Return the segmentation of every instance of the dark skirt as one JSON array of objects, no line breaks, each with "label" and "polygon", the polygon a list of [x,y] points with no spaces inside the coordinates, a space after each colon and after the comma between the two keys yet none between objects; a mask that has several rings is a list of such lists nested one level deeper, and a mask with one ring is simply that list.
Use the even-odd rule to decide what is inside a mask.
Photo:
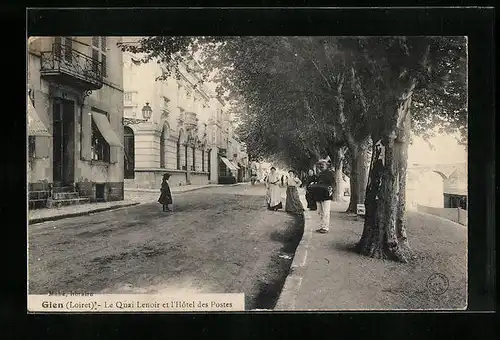
[{"label": "dark skirt", "polygon": [[295,213],[300,213],[304,211],[304,209],[299,197],[297,188],[294,186],[289,186],[287,187],[286,196],[286,201],[285,210],[286,212]]},{"label": "dark skirt", "polygon": [[171,193],[166,191],[163,191],[160,196],[158,200],[158,203],[165,205],[172,204],[172,200]]}]

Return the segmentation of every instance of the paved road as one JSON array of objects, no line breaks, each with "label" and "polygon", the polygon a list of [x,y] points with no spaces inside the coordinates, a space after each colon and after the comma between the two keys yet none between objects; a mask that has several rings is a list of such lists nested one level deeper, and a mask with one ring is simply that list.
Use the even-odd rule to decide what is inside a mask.
[{"label": "paved road", "polygon": [[302,233],[302,221],[297,217],[282,212],[270,212],[265,209],[262,186],[245,186],[213,188],[174,195],[175,213],[163,213],[159,204],[151,203],[93,215],[50,222],[29,226],[29,291],[33,294],[44,294],[50,291],[59,292],[127,293],[144,292],[156,293],[201,292],[219,293],[242,292],[246,293],[246,308],[272,308],[286,276],[291,260],[278,257],[283,253],[293,253]]}]

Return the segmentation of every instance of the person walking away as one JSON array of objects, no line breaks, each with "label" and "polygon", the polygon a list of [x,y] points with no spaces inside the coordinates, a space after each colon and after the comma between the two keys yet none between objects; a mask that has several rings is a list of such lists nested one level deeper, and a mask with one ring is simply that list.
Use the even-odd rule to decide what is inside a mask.
[{"label": "person walking away", "polygon": [[310,187],[312,184],[316,183],[317,179],[317,177],[314,172],[314,170],[310,169],[308,173],[308,177],[307,177],[305,185],[306,189],[306,194],[307,208],[312,211],[316,211],[317,209],[317,205],[315,200],[313,199],[312,194]]},{"label": "person walking away", "polygon": [[[163,212],[169,211],[173,211],[173,205],[172,207],[173,202],[170,188],[168,182],[169,177],[170,179],[170,174],[164,174],[162,179],[161,190],[161,194],[158,200],[159,203],[162,204],[163,208]],[[172,209],[169,209],[168,205],[171,205]]]},{"label": "person walking away", "polygon": [[329,231],[330,221],[330,212],[331,202],[333,199],[333,195],[335,183],[334,173],[329,167],[328,159],[321,159],[318,163],[318,168],[321,170],[317,177],[317,182],[310,186],[313,197],[316,202],[318,212],[320,216],[320,226],[316,231],[320,233],[326,233]]},{"label": "person walking away", "polygon": [[285,187],[286,182],[286,178],[287,178],[284,173],[281,177],[281,186],[284,187]]},{"label": "person walking away", "polygon": [[302,183],[293,170],[288,171],[287,183],[286,198],[285,211],[289,213],[299,214],[303,213],[304,209],[299,197],[297,187],[299,187]]},{"label": "person walking away", "polygon": [[266,182],[268,186],[268,191],[269,195],[268,202],[268,209],[275,211],[282,208],[281,195],[279,184],[280,180],[279,176],[276,172],[276,167],[271,167],[269,175],[267,177]]}]

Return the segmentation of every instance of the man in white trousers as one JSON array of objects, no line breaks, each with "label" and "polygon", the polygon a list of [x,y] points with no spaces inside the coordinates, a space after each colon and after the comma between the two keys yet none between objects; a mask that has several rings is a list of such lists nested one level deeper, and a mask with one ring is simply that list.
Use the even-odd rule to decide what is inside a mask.
[{"label": "man in white trousers", "polygon": [[317,178],[317,184],[325,187],[327,191],[322,197],[318,197],[316,201],[317,203],[317,209],[320,216],[320,223],[319,227],[316,231],[320,233],[326,233],[329,231],[330,223],[330,213],[331,203],[333,199],[333,194],[335,185],[335,181],[334,172],[330,169],[328,159],[322,159],[318,161],[318,168],[320,171]]}]

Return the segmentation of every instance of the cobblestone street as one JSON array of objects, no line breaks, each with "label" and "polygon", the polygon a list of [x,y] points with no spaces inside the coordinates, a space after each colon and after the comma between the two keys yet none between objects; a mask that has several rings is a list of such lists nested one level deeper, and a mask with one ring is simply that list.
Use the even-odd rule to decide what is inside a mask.
[{"label": "cobblestone street", "polygon": [[246,185],[209,188],[183,193],[173,193],[175,208],[174,213],[162,213],[160,204],[154,203],[159,193],[142,192],[133,194],[144,204],[118,210],[32,225],[29,229],[29,290],[31,294],[44,294],[50,292],[72,291],[100,293],[155,293],[187,291],[215,293],[233,293],[244,292],[246,297],[246,308],[273,308],[291,263],[291,258],[279,256],[285,253],[293,255],[302,233],[302,220],[282,211],[274,212],[267,211],[264,202],[264,187]]}]

